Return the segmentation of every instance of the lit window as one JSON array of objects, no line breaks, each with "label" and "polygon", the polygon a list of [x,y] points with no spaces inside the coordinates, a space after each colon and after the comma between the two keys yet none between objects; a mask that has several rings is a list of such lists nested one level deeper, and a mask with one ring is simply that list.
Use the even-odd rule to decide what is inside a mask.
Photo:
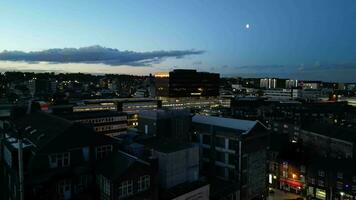
[{"label": "lit window", "polygon": [[150,176],[148,175],[144,175],[146,176],[141,176],[138,181],[138,191],[143,191],[147,190],[150,186]]},{"label": "lit window", "polygon": [[50,166],[52,168],[62,167],[66,167],[70,165],[70,153],[68,152],[64,153],[53,154],[49,156]]},{"label": "lit window", "polygon": [[104,145],[96,147],[96,159],[100,159],[103,158],[108,155],[109,152],[112,152],[113,148],[112,145]]}]

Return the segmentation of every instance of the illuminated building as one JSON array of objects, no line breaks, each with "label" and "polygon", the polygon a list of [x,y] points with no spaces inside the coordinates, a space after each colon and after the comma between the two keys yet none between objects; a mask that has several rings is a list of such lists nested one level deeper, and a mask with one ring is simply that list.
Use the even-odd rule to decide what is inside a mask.
[{"label": "illuminated building", "polygon": [[161,101],[150,98],[113,98],[109,99],[86,99],[81,101],[83,105],[73,106],[73,112],[97,111],[118,111],[127,113],[128,127],[136,127],[138,124],[138,112],[145,110],[153,110],[161,107]]},{"label": "illuminated building", "polygon": [[59,116],[68,120],[75,122],[92,125],[95,132],[109,136],[116,136],[121,135],[126,133],[127,127],[127,114],[122,112],[106,111],[93,111],[91,112],[79,112],[65,113],[59,114]]}]

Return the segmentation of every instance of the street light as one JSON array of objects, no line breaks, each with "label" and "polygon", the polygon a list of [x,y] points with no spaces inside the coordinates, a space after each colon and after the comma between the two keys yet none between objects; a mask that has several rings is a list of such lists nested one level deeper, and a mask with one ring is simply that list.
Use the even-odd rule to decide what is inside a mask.
[{"label": "street light", "polygon": [[297,175],[293,173],[292,176],[294,180],[297,176]]}]

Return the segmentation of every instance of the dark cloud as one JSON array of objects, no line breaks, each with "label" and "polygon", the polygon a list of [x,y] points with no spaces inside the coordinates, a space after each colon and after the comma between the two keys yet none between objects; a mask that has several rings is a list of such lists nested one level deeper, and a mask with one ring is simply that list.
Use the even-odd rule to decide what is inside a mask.
[{"label": "dark cloud", "polygon": [[198,55],[204,53],[204,51],[190,50],[157,51],[147,52],[121,51],[117,49],[107,48],[99,46],[89,46],[91,47],[75,48],[65,48],[61,49],[59,48],[33,52],[11,51],[4,51],[0,53],[0,60],[9,61],[14,61],[37,62],[43,61],[57,63],[101,63],[114,66],[123,65],[138,66],[149,65],[153,63],[159,63],[165,58],[174,58],[179,59],[189,55]]},{"label": "dark cloud", "polygon": [[255,77],[270,77],[291,78],[303,80],[317,80],[328,81],[351,82],[356,82],[356,63],[327,64],[318,62],[317,64],[306,65],[306,64],[288,66],[282,65],[269,65],[251,66],[231,67],[228,73],[224,73],[224,70],[221,70],[223,75],[230,76]]}]

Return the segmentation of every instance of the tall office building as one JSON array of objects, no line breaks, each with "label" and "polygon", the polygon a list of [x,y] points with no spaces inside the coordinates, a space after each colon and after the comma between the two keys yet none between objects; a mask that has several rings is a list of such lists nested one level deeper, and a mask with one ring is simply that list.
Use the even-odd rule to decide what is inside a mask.
[{"label": "tall office building", "polygon": [[216,73],[200,72],[195,71],[197,70],[180,69],[178,70],[174,70],[168,73],[159,73],[155,75],[156,93],[157,96],[170,97],[197,97],[201,96],[205,97],[212,96],[219,96],[219,85],[220,75]]},{"label": "tall office building", "polygon": [[260,88],[272,89],[279,88],[284,88],[285,86],[285,79],[271,78],[262,78],[264,79],[260,79]]}]

